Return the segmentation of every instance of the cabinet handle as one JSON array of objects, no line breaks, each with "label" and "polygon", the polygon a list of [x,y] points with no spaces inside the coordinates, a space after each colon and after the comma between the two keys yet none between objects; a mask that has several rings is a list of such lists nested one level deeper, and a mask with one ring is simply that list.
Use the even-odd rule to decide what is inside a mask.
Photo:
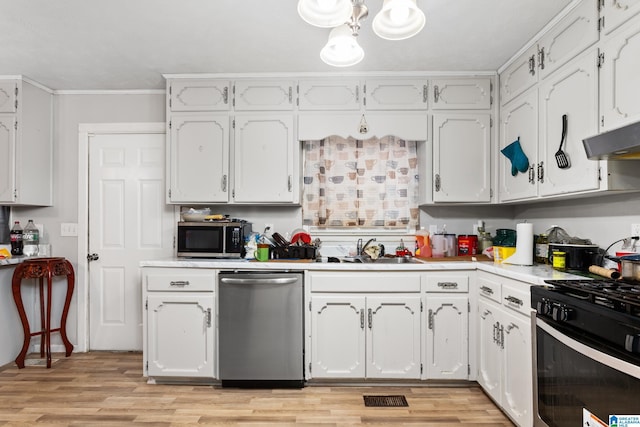
[{"label": "cabinet handle", "polygon": [[510,295],[504,298],[504,299],[509,302],[516,305],[521,306],[523,305],[523,301],[520,299]]},{"label": "cabinet handle", "polygon": [[504,349],[504,329],[503,325],[500,325],[499,330],[499,344],[501,349]]},{"label": "cabinet handle", "polygon": [[508,334],[512,329],[516,328],[516,325],[513,323],[511,323],[507,326],[506,331]]},{"label": "cabinet handle", "polygon": [[292,192],[292,175],[289,175],[288,178],[288,191],[291,192]]},{"label": "cabinet handle", "polygon": [[356,98],[356,102],[359,102],[360,98],[359,91],[359,87],[357,84],[355,88]]},{"label": "cabinet handle", "polygon": [[170,284],[170,286],[174,286],[181,287],[187,286],[191,283],[188,281],[171,281]]},{"label": "cabinet handle", "polygon": [[206,319],[207,327],[210,328],[212,327],[212,309],[208,307],[206,315]]},{"label": "cabinet handle", "polygon": [[440,176],[439,174],[435,174],[435,191],[438,192],[440,191],[441,185],[441,181]]},{"label": "cabinet handle", "polygon": [[369,308],[368,311],[368,325],[369,329],[372,329],[372,309]]},{"label": "cabinet handle", "polygon": [[490,288],[486,286],[481,286],[480,288],[482,292],[492,295],[494,291]]},{"label": "cabinet handle", "polygon": [[433,329],[433,311],[434,310],[430,309],[428,311],[428,329]]},{"label": "cabinet handle", "polygon": [[423,103],[427,103],[428,93],[428,85],[424,84],[426,85],[423,85]]},{"label": "cabinet handle", "polygon": [[535,184],[535,170],[533,165],[531,165],[528,172],[529,174],[529,183],[531,184]]},{"label": "cabinet handle", "polygon": [[225,87],[223,90],[223,100],[224,104],[228,104],[228,91],[229,93],[228,87]]},{"label": "cabinet handle", "polygon": [[529,59],[529,71],[531,75],[535,75],[535,54],[532,54],[530,58]]},{"label": "cabinet handle", "polygon": [[439,282],[438,281],[437,286],[443,289],[457,289],[458,287],[458,286],[457,282]]},{"label": "cabinet handle", "polygon": [[544,183],[544,168],[543,161],[541,161],[538,166],[537,169],[538,176],[538,180],[540,183]]},{"label": "cabinet handle", "polygon": [[222,191],[225,192],[227,191],[227,176],[225,173],[222,178]]},{"label": "cabinet handle", "polygon": [[364,329],[365,327],[365,320],[364,309],[361,309],[360,312],[360,319],[361,329]]},{"label": "cabinet handle", "polygon": [[440,94],[438,85],[434,85],[434,103],[436,103],[440,100],[439,99]]},{"label": "cabinet handle", "polygon": [[289,86],[288,93],[289,103],[292,104],[292,86]]},{"label": "cabinet handle", "polygon": [[497,344],[498,344],[498,322],[497,322],[493,324],[493,342]]},{"label": "cabinet handle", "polygon": [[538,66],[542,69],[546,68],[545,67],[544,61],[545,59],[544,47],[541,48],[543,49],[539,49],[538,52]]}]

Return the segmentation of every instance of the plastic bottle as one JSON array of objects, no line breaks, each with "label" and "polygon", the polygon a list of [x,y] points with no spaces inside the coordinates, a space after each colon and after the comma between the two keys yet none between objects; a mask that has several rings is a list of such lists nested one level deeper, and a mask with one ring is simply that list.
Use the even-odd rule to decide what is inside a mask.
[{"label": "plastic bottle", "polygon": [[23,254],[26,256],[37,256],[39,251],[39,231],[31,219],[30,219],[24,229],[22,237],[23,243]]},{"label": "plastic bottle", "polygon": [[19,221],[15,221],[15,222],[10,232],[11,250],[11,255],[23,255],[23,230],[20,225]]}]

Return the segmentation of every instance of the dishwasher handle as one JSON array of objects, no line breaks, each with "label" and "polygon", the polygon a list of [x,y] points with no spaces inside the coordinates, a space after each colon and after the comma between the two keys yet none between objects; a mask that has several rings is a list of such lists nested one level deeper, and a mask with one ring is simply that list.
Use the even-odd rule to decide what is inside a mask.
[{"label": "dishwasher handle", "polygon": [[278,284],[282,285],[287,284],[292,284],[297,282],[299,278],[297,277],[290,277],[268,278],[238,278],[224,277],[220,279],[221,283],[233,285],[253,285],[257,284],[259,285]]}]

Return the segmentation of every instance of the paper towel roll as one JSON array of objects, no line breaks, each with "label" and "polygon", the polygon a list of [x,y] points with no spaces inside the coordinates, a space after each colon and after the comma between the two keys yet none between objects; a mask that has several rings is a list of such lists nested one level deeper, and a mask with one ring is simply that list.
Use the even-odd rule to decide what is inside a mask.
[{"label": "paper towel roll", "polygon": [[534,246],[533,237],[533,225],[530,223],[519,223],[516,227],[516,250],[513,255],[503,261],[504,264],[533,265],[533,250]]}]

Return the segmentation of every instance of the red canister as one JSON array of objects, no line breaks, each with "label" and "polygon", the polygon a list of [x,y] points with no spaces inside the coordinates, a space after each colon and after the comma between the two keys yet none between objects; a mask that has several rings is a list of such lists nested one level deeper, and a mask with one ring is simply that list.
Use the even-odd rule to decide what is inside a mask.
[{"label": "red canister", "polygon": [[476,255],[478,246],[478,239],[477,235],[458,235],[458,256],[471,255]]}]

